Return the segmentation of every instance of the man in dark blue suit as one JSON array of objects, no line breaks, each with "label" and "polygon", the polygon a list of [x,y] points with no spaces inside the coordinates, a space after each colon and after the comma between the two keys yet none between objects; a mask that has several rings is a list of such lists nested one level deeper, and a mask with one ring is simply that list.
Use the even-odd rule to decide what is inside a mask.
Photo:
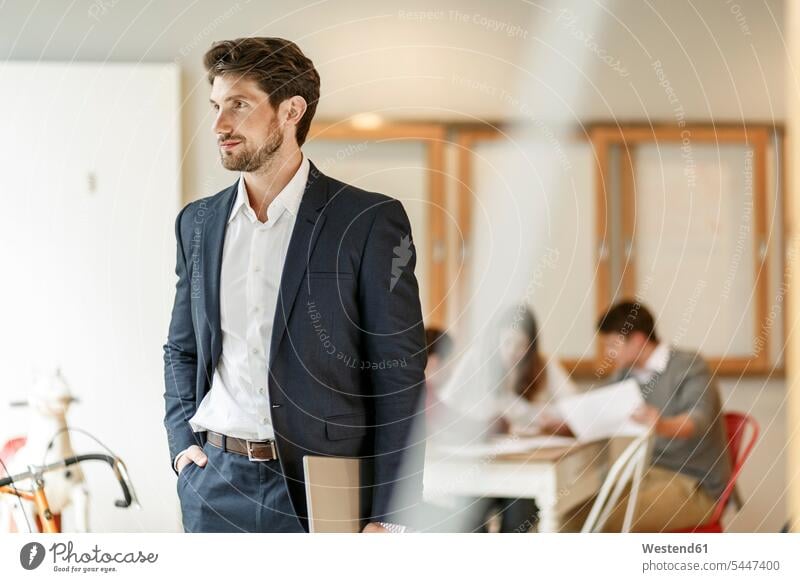
[{"label": "man in dark blue suit", "polygon": [[248,38],[215,43],[205,56],[216,135],[224,168],[240,172],[238,182],[214,195],[188,204],[177,216],[176,294],[165,352],[165,425],[186,531],[309,531],[303,469],[304,454],[361,458],[363,531],[402,530],[404,512],[420,501],[425,440],[411,431],[420,418],[426,353],[418,286],[414,273],[416,257],[408,218],[400,202],[384,195],[364,191],[323,175],[301,151],[319,98],[319,77],[313,65],[294,43],[278,38]]}]

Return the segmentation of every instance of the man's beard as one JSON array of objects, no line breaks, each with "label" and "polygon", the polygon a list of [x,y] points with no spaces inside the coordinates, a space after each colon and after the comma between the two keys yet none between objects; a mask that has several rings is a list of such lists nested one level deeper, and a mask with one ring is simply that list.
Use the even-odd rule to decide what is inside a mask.
[{"label": "man's beard", "polygon": [[[265,143],[254,151],[246,149],[246,141],[242,142],[242,151],[234,154],[227,154],[220,152],[221,160],[223,167],[228,170],[244,172],[254,172],[261,169],[273,159],[274,159],[283,142],[283,135],[279,130],[276,123],[269,129],[271,130]],[[230,137],[225,137],[222,141],[229,139],[237,139]]]}]

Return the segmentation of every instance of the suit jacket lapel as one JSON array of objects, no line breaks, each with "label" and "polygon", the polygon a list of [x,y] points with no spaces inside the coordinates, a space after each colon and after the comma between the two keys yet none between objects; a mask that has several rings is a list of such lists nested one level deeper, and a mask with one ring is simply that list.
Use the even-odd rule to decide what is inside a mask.
[{"label": "suit jacket lapel", "polygon": [[327,177],[318,170],[314,164],[310,162],[308,181],[301,201],[290,241],[282,274],[272,333],[271,342],[269,367],[271,367],[286,329],[287,321],[297,296],[301,282],[326,217],[323,211],[328,200]]},{"label": "suit jacket lapel", "polygon": [[210,326],[211,336],[211,352],[212,366],[215,366],[222,349],[222,341],[220,315],[220,297],[221,271],[224,241],[228,218],[237,194],[238,180],[227,189],[221,196],[208,205],[208,208],[201,208],[197,214],[196,221],[201,221],[202,250],[200,259],[202,263],[203,282],[206,322]]}]

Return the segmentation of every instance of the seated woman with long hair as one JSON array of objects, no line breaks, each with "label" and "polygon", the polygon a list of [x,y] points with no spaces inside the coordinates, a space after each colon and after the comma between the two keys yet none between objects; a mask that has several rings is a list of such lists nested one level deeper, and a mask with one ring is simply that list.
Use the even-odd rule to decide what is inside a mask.
[{"label": "seated woman with long hair", "polygon": [[[558,362],[552,358],[547,358],[540,353],[538,327],[532,311],[524,306],[506,311],[476,343],[462,357],[448,382],[440,391],[439,398],[449,408],[450,426],[470,424],[474,427],[480,425],[482,430],[463,431],[459,433],[465,447],[478,438],[499,433],[508,433],[521,435],[548,434],[570,435],[569,430],[558,414],[555,403],[559,398],[576,393],[576,388]],[[535,523],[538,511],[534,500],[497,498],[471,504],[473,508],[478,507],[477,517],[471,531],[486,531],[486,516],[497,511],[501,514],[500,532],[525,532]]]}]

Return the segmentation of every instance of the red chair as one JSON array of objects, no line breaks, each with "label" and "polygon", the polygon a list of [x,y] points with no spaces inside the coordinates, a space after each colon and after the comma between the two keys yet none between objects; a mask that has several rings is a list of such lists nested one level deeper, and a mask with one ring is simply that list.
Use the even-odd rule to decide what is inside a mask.
[{"label": "red chair", "polygon": [[[727,434],[728,450],[730,456],[732,471],[730,479],[718,501],[714,512],[708,521],[696,527],[674,530],[669,533],[722,533],[721,517],[734,489],[736,482],[746,460],[753,449],[759,433],[759,427],[756,421],[751,416],[741,413],[731,412],[724,414],[724,422]],[[742,447],[744,436],[748,426],[750,427],[750,434],[744,447]]]}]

